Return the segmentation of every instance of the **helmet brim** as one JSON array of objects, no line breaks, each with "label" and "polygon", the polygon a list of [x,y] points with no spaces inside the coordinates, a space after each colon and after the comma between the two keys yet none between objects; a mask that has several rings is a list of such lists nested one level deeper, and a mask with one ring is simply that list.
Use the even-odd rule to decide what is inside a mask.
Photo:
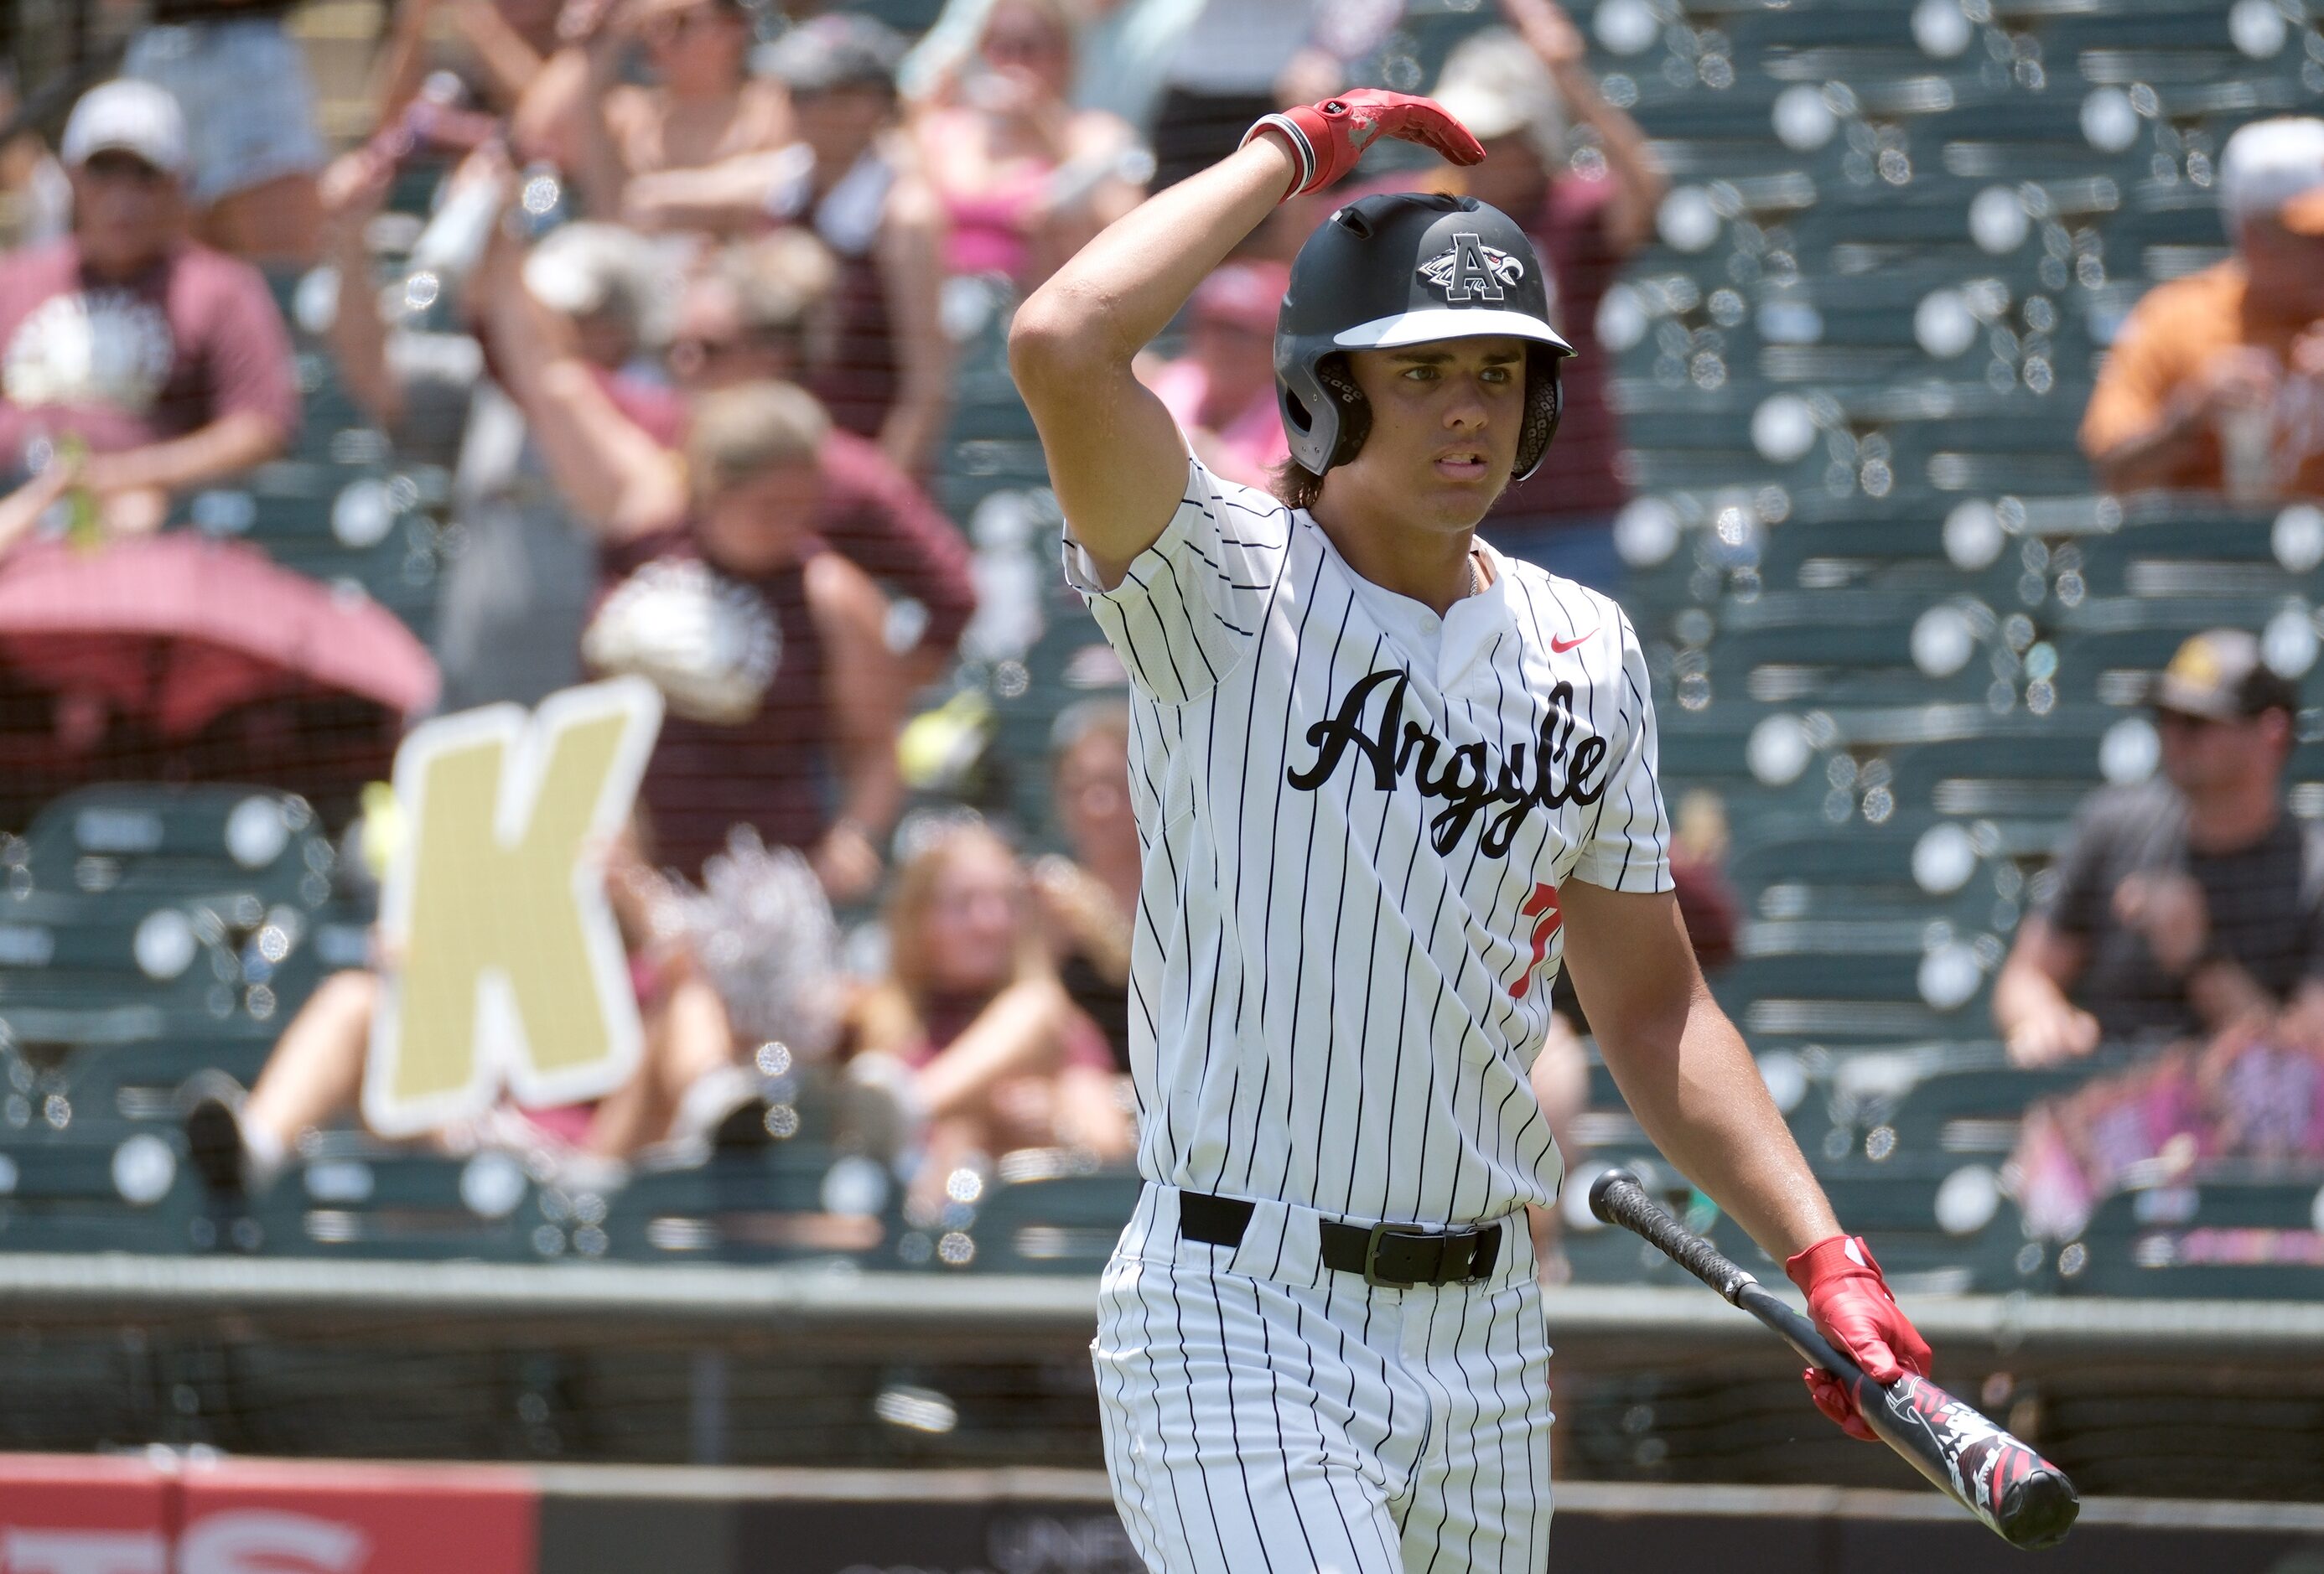
[{"label": "helmet brim", "polygon": [[1359,324],[1335,334],[1331,343],[1341,349],[1372,349],[1399,347],[1433,341],[1498,335],[1511,336],[1547,345],[1556,355],[1573,355],[1573,347],[1545,322],[1523,312],[1443,308],[1404,312]]}]

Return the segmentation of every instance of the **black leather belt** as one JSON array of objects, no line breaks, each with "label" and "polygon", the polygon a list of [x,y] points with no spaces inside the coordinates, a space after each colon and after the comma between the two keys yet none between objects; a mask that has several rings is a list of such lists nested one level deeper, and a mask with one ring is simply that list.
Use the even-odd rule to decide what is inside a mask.
[{"label": "black leather belt", "polygon": [[[1322,1262],[1333,1270],[1359,1275],[1372,1285],[1399,1289],[1482,1281],[1492,1273],[1499,1254],[1503,1227],[1499,1222],[1440,1231],[1383,1223],[1367,1227],[1323,1219],[1318,1223]],[[1253,1201],[1182,1191],[1179,1195],[1180,1232],[1187,1239],[1215,1246],[1239,1247],[1254,1212]]]}]

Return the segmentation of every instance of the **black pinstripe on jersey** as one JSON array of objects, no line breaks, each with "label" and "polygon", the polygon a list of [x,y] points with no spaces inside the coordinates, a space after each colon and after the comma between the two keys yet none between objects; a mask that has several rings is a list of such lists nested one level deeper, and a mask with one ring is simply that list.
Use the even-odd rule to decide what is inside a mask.
[{"label": "black pinstripe on jersey", "polygon": [[1643,656],[1621,610],[1602,595],[1496,555],[1496,583],[1443,618],[1356,576],[1310,518],[1190,465],[1187,492],[1164,535],[1109,593],[1069,541],[1066,569],[1133,677],[1132,795],[1147,860],[1132,959],[1132,1063],[1142,1113],[1139,1166],[1149,1179],[1186,1189],[1282,1200],[1360,1218],[1464,1223],[1552,1199],[1558,1178],[1552,1142],[1525,1079],[1546,1025],[1547,978],[1558,963],[1554,888],[1573,879],[1627,891],[1668,889],[1666,836]]}]

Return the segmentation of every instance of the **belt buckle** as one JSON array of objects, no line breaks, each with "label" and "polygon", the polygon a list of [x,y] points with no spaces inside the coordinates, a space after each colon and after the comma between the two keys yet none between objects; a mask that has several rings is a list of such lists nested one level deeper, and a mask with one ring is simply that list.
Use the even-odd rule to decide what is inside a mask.
[{"label": "belt buckle", "polygon": [[[1420,1240],[1435,1238],[1427,1231],[1382,1222],[1374,1224],[1368,1232],[1364,1263],[1364,1281],[1370,1286],[1399,1289],[1414,1288],[1427,1281],[1381,1277],[1377,1267],[1379,1247],[1383,1239],[1390,1238]],[[1439,1272],[1443,1267],[1440,1255]]]}]

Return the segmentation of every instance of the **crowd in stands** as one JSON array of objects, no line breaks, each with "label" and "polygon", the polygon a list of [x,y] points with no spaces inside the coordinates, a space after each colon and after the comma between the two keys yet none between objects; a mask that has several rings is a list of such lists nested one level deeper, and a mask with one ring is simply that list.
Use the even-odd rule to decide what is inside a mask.
[{"label": "crowd in stands", "polygon": [[[665,1143],[761,1144],[758,1046],[779,1038],[829,1062],[856,1140],[905,1169],[918,1206],[939,1209],[950,1174],[1022,1146],[1068,1146],[1120,1164],[1136,1146],[1127,980],[1139,870],[1126,698],[1085,699],[1056,718],[1045,827],[911,800],[897,743],[954,675],[982,585],[973,545],[934,487],[958,391],[953,286],[1013,299],[1151,191],[1229,152],[1256,115],[1337,91],[1403,14],[1399,0],[952,0],[917,42],[861,14],[718,0],[398,0],[379,44],[369,132],[333,155],[286,3],[154,0],[110,79],[89,83],[47,143],[22,134],[0,146],[15,246],[0,262],[0,558],[46,536],[133,555],[203,490],[281,458],[300,441],[300,382],[280,285],[319,269],[337,298],[312,332],[355,410],[406,459],[447,472],[457,538],[423,630],[441,675],[440,711],[540,698],[595,675],[642,674],[668,700],[632,840],[607,860],[650,1049],[633,1085],[587,1108],[504,1114],[440,1146],[507,1142],[618,1162]],[[2152,691],[2162,778],[2091,798],[1999,975],[1992,1009],[2014,1063],[2048,1067],[2132,1048],[2025,1121],[2015,1164],[2029,1224],[2067,1236],[2131,1166],[2160,1160],[2324,1161],[2324,841],[2282,790],[2302,701],[2247,630],[2190,640]],[[2324,120],[2284,117],[2243,129],[2221,152],[2218,190],[2235,254],[2140,300],[2102,364],[2081,440],[2100,486],[2324,500]],[[1454,48],[1434,88],[1489,150],[1465,189],[1516,216],[1536,240],[1574,358],[1555,446],[1481,528],[1499,548],[1618,595],[1615,519],[1631,496],[1612,375],[1591,335],[1627,260],[1652,239],[1668,184],[1641,127],[1592,78],[1582,34],[1553,0],[1500,0],[1501,18]],[[1200,288],[1176,333],[1139,368],[1218,474],[1263,485],[1287,459],[1270,350],[1289,257],[1331,199],[1297,199]],[[254,1087],[198,1077],[185,1095],[191,1153],[216,1188],[263,1187],[310,1127],[352,1120],[376,994],[396,939],[380,935],[375,966],[332,976],[304,1003]],[[1706,833],[1679,878],[1706,967],[1731,955],[1741,921]],[[793,955],[752,958],[708,943],[755,880],[796,907]],[[1566,1009],[1535,1080],[1562,1134],[1583,1100],[1586,1022]],[[0,675],[0,731],[66,736],[77,713]],[[845,972],[852,982],[821,1025],[779,1020],[798,972]],[[382,239],[416,179],[428,191],[392,267]],[[877,939],[840,959],[831,910]],[[1371,177],[1397,187],[1455,179],[1434,167]]]}]

